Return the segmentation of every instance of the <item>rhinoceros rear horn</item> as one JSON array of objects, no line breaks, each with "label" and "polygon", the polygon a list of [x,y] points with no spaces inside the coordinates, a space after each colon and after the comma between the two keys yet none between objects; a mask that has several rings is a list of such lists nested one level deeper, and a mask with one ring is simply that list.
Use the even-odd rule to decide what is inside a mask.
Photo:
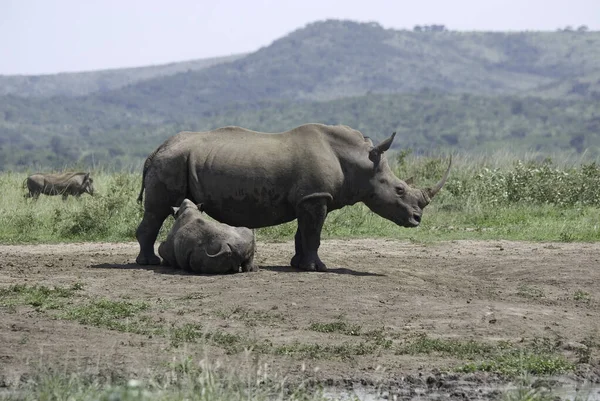
[{"label": "rhinoceros rear horn", "polygon": [[449,175],[449,173],[452,163],[452,156],[450,156],[449,164],[447,169],[444,175],[440,181],[433,187],[432,188],[428,188],[425,190],[427,195],[430,199],[434,197],[442,188],[446,182]]}]

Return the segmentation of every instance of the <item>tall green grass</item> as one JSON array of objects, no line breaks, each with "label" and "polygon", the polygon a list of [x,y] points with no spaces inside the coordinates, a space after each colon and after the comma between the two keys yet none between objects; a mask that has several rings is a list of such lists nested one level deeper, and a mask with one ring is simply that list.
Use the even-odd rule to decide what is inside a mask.
[{"label": "tall green grass", "polygon": [[323,390],[306,383],[289,384],[287,378],[280,375],[267,365],[252,360],[249,353],[247,359],[234,367],[223,366],[206,359],[195,361],[190,357],[176,358],[160,373],[145,380],[105,377],[101,375],[81,374],[70,374],[43,366],[24,383],[20,383],[18,388],[0,395],[0,399],[10,401],[34,401],[76,400],[89,401],[104,400],[139,401],[143,400],[202,401],[227,401],[231,400],[270,401],[286,400],[295,401],[326,401],[334,398],[324,396]]},{"label": "tall green grass", "polygon": [[[495,239],[569,241],[595,241],[600,239],[600,165],[595,162],[580,163],[566,158],[554,160],[533,155],[529,158],[513,159],[508,153],[482,157],[463,155],[455,156],[449,181],[441,192],[425,210],[421,226],[415,229],[404,229],[374,214],[362,203],[330,213],[323,229],[323,238],[384,237],[422,241],[449,239]],[[84,195],[79,199],[70,197],[64,202],[58,197],[40,196],[39,201],[25,200],[22,184],[27,174],[6,173],[0,174],[0,243],[60,242],[69,241],[130,241],[135,239],[135,231],[143,215],[143,207],[136,202],[141,182],[141,173],[111,173],[99,171],[93,173],[97,196]],[[400,178],[414,177],[416,186],[423,187],[433,185],[443,173],[447,162],[446,158],[417,156],[404,152],[392,158],[392,164]],[[258,230],[259,240],[292,240],[297,225],[293,222]],[[162,229],[161,238],[173,223],[170,217]]]}]

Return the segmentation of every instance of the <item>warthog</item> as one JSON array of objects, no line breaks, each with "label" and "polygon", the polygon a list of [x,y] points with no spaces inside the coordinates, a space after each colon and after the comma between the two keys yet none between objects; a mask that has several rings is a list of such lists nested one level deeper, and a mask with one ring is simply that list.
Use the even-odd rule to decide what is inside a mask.
[{"label": "warthog", "polygon": [[90,173],[76,172],[78,173],[69,172],[64,173],[52,174],[34,174],[29,176],[23,183],[23,187],[27,186],[28,192],[24,197],[37,199],[40,194],[51,195],[62,195],[62,199],[65,201],[69,194],[78,197],[84,193],[88,193],[94,195],[93,179],[90,177]]},{"label": "warthog", "polygon": [[255,235],[253,230],[243,227],[234,227],[207,219],[202,215],[202,206],[198,206],[188,199],[184,199],[180,207],[173,207],[175,222],[165,241],[161,243],[158,250],[164,264],[198,273],[211,274],[237,273],[240,269],[245,272],[257,270],[253,262],[255,249]]},{"label": "warthog", "polygon": [[431,188],[413,188],[393,174],[384,154],[391,146],[395,134],[376,145],[358,131],[346,126],[331,126],[319,124],[307,124],[279,134],[261,133],[238,127],[226,127],[207,132],[182,132],[168,139],[147,158],[144,166],[140,201],[145,187],[144,215],[136,233],[141,250],[136,260],[138,264],[158,264],[161,260],[154,253],[154,243],[164,221],[171,212],[170,207],[179,205],[185,197],[203,205],[207,214],[218,221],[235,226],[255,228],[277,225],[297,219],[298,227],[295,237],[295,254],[291,260],[292,266],[307,270],[327,270],[318,255],[323,224],[329,212],[363,201],[373,212],[403,227],[417,227],[420,223],[424,209],[441,189],[447,179],[451,163],[440,181]]}]

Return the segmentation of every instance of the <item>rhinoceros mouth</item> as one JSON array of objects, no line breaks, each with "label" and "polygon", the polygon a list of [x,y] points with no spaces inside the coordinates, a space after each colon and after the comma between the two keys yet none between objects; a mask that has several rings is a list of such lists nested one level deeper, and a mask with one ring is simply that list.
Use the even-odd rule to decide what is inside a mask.
[{"label": "rhinoceros mouth", "polygon": [[419,226],[420,223],[414,219],[412,218],[406,222],[405,227],[412,228]]},{"label": "rhinoceros mouth", "polygon": [[419,226],[420,222],[420,219],[418,220],[413,217],[411,217],[405,220],[404,219],[400,220],[396,220],[395,223],[400,226],[408,228],[413,228]]}]

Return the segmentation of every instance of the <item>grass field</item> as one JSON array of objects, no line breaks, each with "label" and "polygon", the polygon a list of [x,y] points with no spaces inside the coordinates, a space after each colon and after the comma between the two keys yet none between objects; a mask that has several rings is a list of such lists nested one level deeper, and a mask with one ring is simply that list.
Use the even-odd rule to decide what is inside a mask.
[{"label": "grass field", "polygon": [[[579,164],[562,160],[514,160],[505,155],[474,159],[456,156],[450,178],[444,189],[426,209],[421,226],[415,229],[404,229],[374,214],[362,203],[333,212],[328,216],[323,231],[323,238],[384,237],[417,241],[429,241],[455,239],[495,239],[549,241],[595,241],[600,239],[600,166],[595,163]],[[64,203],[60,197],[41,196],[38,201],[25,200],[22,185],[27,174],[5,173],[0,175],[0,243],[12,243],[94,241],[132,241],[143,213],[143,207],[136,202],[141,182],[141,174],[121,173],[110,174],[99,171],[93,173],[97,196],[84,195],[79,200],[71,197]],[[394,161],[398,176],[404,178],[415,177],[417,186],[423,187],[435,183],[442,174],[447,161],[443,158],[427,157],[414,157],[409,154],[399,154]],[[296,228],[293,223],[258,230],[258,238],[264,240],[283,240],[292,238]],[[168,219],[162,231],[162,235],[169,229],[172,220]]]}]

